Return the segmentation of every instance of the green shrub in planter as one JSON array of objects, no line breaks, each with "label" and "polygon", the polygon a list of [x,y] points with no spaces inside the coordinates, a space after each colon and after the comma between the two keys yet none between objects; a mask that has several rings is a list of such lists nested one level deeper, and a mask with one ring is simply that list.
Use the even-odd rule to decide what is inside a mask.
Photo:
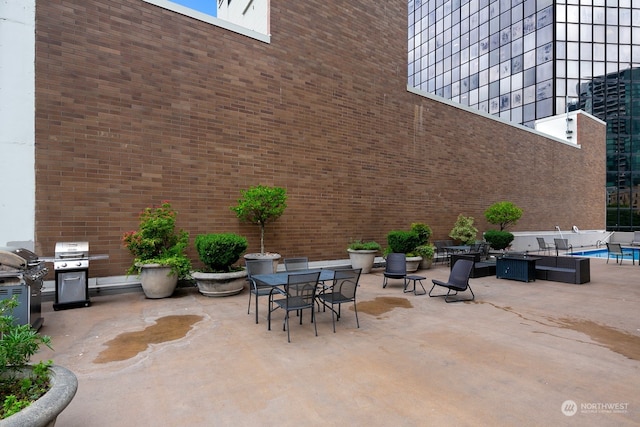
[{"label": "green shrub in planter", "polygon": [[420,238],[420,245],[425,245],[428,243],[429,239],[432,234],[432,230],[427,224],[421,223],[411,223],[411,231],[417,233]]},{"label": "green shrub in planter", "polygon": [[425,244],[419,246],[415,248],[413,252],[418,256],[420,256],[424,258],[425,259],[432,259],[434,255],[435,251],[435,247],[433,245],[429,244]]},{"label": "green shrub in planter", "polygon": [[355,250],[377,250],[377,251],[381,250],[381,246],[377,242],[373,241],[364,242],[360,240],[356,240],[358,241],[354,241],[349,244],[348,249]]},{"label": "green shrub in planter", "polygon": [[514,235],[512,233],[505,231],[493,230],[489,230],[484,233],[485,239],[490,245],[493,249],[498,250],[502,250],[508,247],[514,239]]},{"label": "green shrub in planter", "polygon": [[195,246],[200,259],[206,266],[210,272],[227,272],[231,271],[231,267],[247,249],[248,245],[247,239],[234,233],[221,233],[219,234],[210,234],[198,235],[195,240]]},{"label": "green shrub in planter", "polygon": [[401,253],[408,254],[413,252],[415,248],[421,244],[421,238],[419,234],[413,231],[393,230],[387,234],[387,240],[390,252],[395,253]]}]

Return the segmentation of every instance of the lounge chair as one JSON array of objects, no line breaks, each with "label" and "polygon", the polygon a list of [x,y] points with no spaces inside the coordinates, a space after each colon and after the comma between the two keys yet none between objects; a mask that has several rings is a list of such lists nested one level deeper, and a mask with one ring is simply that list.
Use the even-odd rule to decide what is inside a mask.
[{"label": "lounge chair", "polygon": [[[435,279],[432,280],[433,285],[429,293],[429,297],[445,297],[445,302],[451,302],[470,301],[474,300],[475,296],[469,284],[469,279],[471,271],[473,267],[473,261],[465,259],[458,259],[454,265],[447,282],[443,282]],[[450,297],[458,294],[458,292],[463,292],[468,289],[471,294],[471,298],[461,299],[450,299]],[[436,286],[446,287],[448,290],[446,294],[431,294]]]},{"label": "lounge chair", "polygon": [[559,250],[564,250],[566,256],[566,253],[570,251],[572,254],[572,245],[568,243],[568,239],[561,239],[555,238],[554,240],[556,251],[556,256],[559,256]]},{"label": "lounge chair", "polygon": [[406,289],[407,284],[406,275],[407,277],[406,262],[406,255],[402,253],[391,253],[387,255],[385,269],[383,275],[383,288],[387,288],[386,287],[388,283],[388,279],[402,279],[403,281],[404,289]]},{"label": "lounge chair", "polygon": [[634,249],[626,249],[622,247],[620,243],[607,243],[607,248],[608,252],[607,257],[607,264],[610,257],[615,256],[617,264],[619,259],[619,265],[621,265],[625,255],[630,255],[632,260],[632,264],[636,265],[635,264],[634,253]]},{"label": "lounge chair", "polygon": [[634,231],[634,235],[633,240],[631,243],[632,246],[640,246],[640,231]]},{"label": "lounge chair", "polygon": [[546,243],[545,239],[542,237],[536,237],[539,247],[539,248],[538,252],[545,252],[551,255],[551,251],[554,247],[554,245],[549,243]]}]

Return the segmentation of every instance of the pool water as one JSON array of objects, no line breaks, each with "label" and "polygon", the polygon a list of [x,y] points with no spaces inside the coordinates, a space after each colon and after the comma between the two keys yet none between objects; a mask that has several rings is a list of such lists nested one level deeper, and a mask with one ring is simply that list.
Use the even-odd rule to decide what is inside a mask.
[{"label": "pool water", "polygon": [[[608,253],[607,249],[594,249],[596,250],[575,251],[571,254],[567,254],[570,255],[577,256],[598,258],[602,258],[606,259]],[[634,249],[633,251],[634,260],[639,260],[640,255],[640,251]],[[629,255],[625,255],[623,259],[626,260],[630,260],[633,258]],[[611,259],[616,259],[613,255]]]}]

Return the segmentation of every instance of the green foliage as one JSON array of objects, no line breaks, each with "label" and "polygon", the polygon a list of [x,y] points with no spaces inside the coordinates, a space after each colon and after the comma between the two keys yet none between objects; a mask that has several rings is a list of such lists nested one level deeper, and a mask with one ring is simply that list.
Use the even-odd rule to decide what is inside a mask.
[{"label": "green foliage", "polygon": [[364,242],[360,240],[355,240],[357,241],[353,241],[349,244],[348,249],[355,250],[377,250],[377,251],[381,250],[381,245],[374,241],[370,241]]},{"label": "green foliage", "polygon": [[420,245],[424,245],[428,243],[429,239],[432,234],[432,230],[427,224],[421,223],[411,223],[411,231],[417,233],[420,239]]},{"label": "green foliage", "polygon": [[493,249],[498,250],[502,250],[508,247],[514,239],[514,235],[508,231],[498,230],[489,230],[484,233],[485,239],[490,245]]},{"label": "green foliage", "polygon": [[502,201],[494,204],[485,210],[484,215],[486,219],[490,224],[499,225],[501,231],[512,225],[516,224],[523,214],[523,210],[511,202],[507,201]]},{"label": "green foliage", "polygon": [[177,273],[180,279],[189,275],[191,268],[191,263],[185,252],[188,244],[189,234],[183,230],[176,230],[176,219],[177,213],[171,206],[169,202],[165,201],[158,207],[147,207],[141,213],[139,219],[139,227],[137,231],[131,231],[124,233],[122,240],[124,245],[134,257],[134,261],[126,274],[138,273],[141,264],[158,264],[170,266],[172,273]]},{"label": "green foliage", "polygon": [[418,256],[420,256],[424,258],[425,259],[432,259],[435,253],[435,247],[431,244],[424,244],[415,248],[413,252]]},{"label": "green foliage", "polygon": [[388,243],[390,252],[408,254],[413,252],[415,248],[421,244],[421,238],[418,233],[412,231],[396,230],[392,230],[387,235],[387,243]]},{"label": "green foliage", "polygon": [[195,240],[195,246],[201,261],[213,272],[227,272],[231,271],[231,267],[247,249],[248,245],[247,239],[234,233],[222,233],[218,234],[210,234],[198,235]]},{"label": "green foliage", "polygon": [[466,217],[460,214],[457,218],[453,228],[449,234],[452,239],[460,241],[464,244],[469,245],[475,243],[476,237],[478,231],[476,227],[473,226],[474,218],[472,217]]},{"label": "green foliage", "polygon": [[0,410],[0,418],[5,418],[18,412],[43,395],[49,389],[49,368],[53,362],[41,362],[33,366],[30,376],[26,378],[19,378],[18,374],[26,367],[31,357],[44,345],[51,348],[50,337],[41,335],[29,325],[16,325],[13,313],[14,308],[19,304],[15,296],[10,299],[0,300],[0,396],[2,396],[2,406]]},{"label": "green foliage", "polygon": [[261,253],[265,254],[264,247],[264,234],[265,224],[275,220],[281,216],[287,206],[286,203],[287,197],[286,190],[280,187],[271,187],[260,185],[241,191],[242,198],[238,200],[238,205],[229,208],[234,211],[240,220],[254,224],[259,225],[261,234]]}]

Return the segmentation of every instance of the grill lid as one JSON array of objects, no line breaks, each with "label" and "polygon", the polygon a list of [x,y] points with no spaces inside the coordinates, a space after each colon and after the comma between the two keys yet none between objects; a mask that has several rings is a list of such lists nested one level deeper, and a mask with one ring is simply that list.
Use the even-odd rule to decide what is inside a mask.
[{"label": "grill lid", "polygon": [[38,255],[24,248],[12,247],[0,247],[0,271],[7,272],[23,271],[39,263]]},{"label": "grill lid", "polygon": [[62,259],[69,259],[88,258],[89,254],[89,242],[85,241],[79,242],[57,242],[55,246],[55,259],[61,260]]}]

